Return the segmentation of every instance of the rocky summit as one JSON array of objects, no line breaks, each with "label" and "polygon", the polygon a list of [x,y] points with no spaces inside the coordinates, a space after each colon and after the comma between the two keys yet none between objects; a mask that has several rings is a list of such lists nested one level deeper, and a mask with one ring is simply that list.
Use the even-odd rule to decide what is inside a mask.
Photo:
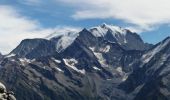
[{"label": "rocky summit", "polygon": [[[0,55],[0,81],[5,84],[9,90],[13,91],[17,100],[170,100],[170,70],[170,65],[169,61],[170,57],[169,53],[170,51],[170,38],[168,37],[162,41],[155,45],[145,43],[138,34],[117,26],[104,24],[87,29],[83,29],[79,32],[70,32],[58,35],[60,33],[53,33],[45,38],[25,39],[7,55]],[[3,85],[0,86],[4,88],[4,92],[8,93]]]}]

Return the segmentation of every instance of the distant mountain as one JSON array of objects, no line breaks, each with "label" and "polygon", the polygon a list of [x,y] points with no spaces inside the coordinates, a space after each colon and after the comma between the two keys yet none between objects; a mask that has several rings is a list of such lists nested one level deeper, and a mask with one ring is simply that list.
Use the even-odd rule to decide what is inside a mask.
[{"label": "distant mountain", "polygon": [[[145,44],[138,34],[131,32],[130,30],[124,29],[120,27],[111,25],[103,24],[101,25],[87,29],[90,33],[92,35],[95,37],[100,38],[102,38],[107,41],[112,42],[118,43],[121,47],[127,50],[144,50],[148,49],[153,45],[146,43]],[[54,33],[45,38],[48,39],[49,39],[55,42],[56,46],[56,50],[59,52],[63,51],[65,49],[74,42],[74,41],[80,34],[80,32],[75,31],[71,31],[69,32],[57,35],[57,33]]]},{"label": "distant mountain", "polygon": [[169,100],[169,83],[168,78],[169,73],[168,69],[169,63],[169,55],[170,39],[169,37],[163,41],[155,45],[154,46],[143,42],[139,35],[128,30],[112,25],[103,24],[89,29],[84,29],[79,32],[69,32],[59,35],[53,34],[44,39],[25,39],[9,54],[1,58],[0,63],[0,80],[11,90],[15,92],[17,100]]}]

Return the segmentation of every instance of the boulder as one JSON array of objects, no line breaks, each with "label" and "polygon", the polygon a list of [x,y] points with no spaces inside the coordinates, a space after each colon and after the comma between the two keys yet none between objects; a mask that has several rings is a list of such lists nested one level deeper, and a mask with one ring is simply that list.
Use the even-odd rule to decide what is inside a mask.
[{"label": "boulder", "polygon": [[16,99],[13,92],[9,91],[8,93],[5,86],[6,85],[3,85],[0,81],[0,100],[16,100]]}]

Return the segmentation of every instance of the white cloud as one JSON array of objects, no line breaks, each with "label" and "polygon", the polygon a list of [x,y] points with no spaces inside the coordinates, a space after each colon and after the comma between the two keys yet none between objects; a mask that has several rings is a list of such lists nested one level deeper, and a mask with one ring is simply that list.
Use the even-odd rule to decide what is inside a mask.
[{"label": "white cloud", "polygon": [[0,6],[0,21],[1,19],[0,26],[0,52],[2,52],[4,54],[8,53],[18,45],[23,39],[30,38],[41,38],[45,37],[50,34],[54,32],[54,31],[59,32],[62,30],[68,30],[68,27],[65,26],[65,28],[60,26],[60,27],[53,28],[49,29],[51,28],[46,29],[42,28],[39,22],[35,20],[27,18],[27,17],[21,15],[16,9],[9,6]]},{"label": "white cloud", "polygon": [[136,27],[139,27],[144,30],[142,31],[149,30],[150,30],[157,25],[165,24],[170,23],[170,11],[169,13],[170,5],[170,1],[168,0],[60,0],[60,2],[68,3],[68,5],[70,5],[77,8],[77,9],[73,15],[72,16],[73,18],[78,20],[85,19],[91,19],[96,18],[105,19],[109,18],[120,19],[128,23],[136,25]]},{"label": "white cloud", "polygon": [[83,29],[79,27],[65,26],[57,26],[54,30],[52,34],[50,34],[45,37],[47,39],[52,39],[50,38],[60,36],[64,34],[68,34],[70,32],[79,32]]},{"label": "white cloud", "polygon": [[157,29],[159,25],[157,27],[155,26],[143,27],[136,25],[137,26],[133,25],[135,26],[129,26],[125,27],[125,29],[129,29],[130,31],[135,32],[139,34],[146,31],[151,31]]}]

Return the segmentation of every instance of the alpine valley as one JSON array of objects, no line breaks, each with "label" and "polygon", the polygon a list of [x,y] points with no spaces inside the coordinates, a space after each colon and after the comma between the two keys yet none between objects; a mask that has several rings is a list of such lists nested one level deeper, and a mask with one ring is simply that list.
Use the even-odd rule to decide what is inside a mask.
[{"label": "alpine valley", "polygon": [[104,24],[88,29],[84,29],[79,32],[75,32],[71,31],[60,35],[54,32],[45,38],[27,39],[23,40],[20,44],[7,55],[0,55],[0,80],[8,89],[13,91],[17,100],[170,100],[170,37],[167,37],[166,39],[155,45],[145,43],[138,34],[117,26]]}]

